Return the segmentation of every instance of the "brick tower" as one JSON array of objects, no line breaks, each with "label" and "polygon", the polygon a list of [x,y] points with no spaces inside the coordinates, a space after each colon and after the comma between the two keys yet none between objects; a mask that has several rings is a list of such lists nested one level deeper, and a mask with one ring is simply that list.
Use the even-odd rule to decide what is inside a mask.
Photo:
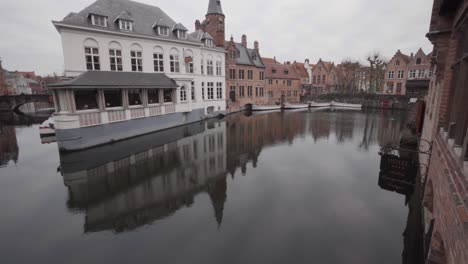
[{"label": "brick tower", "polygon": [[214,39],[214,44],[218,47],[224,48],[225,42],[225,16],[222,10],[221,0],[210,0],[209,3],[208,11],[206,15],[205,27],[204,31],[208,32]]}]

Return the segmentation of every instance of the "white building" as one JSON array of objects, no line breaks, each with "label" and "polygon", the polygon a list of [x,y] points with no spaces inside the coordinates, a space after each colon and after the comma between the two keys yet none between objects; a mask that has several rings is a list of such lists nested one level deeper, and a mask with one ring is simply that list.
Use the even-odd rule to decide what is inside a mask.
[{"label": "white building", "polygon": [[[127,0],[99,0],[80,12],[67,15],[62,21],[54,21],[53,23],[61,35],[63,48],[65,71],[66,77],[75,78],[68,82],[52,86],[56,103],[56,126],[59,145],[62,135],[67,142],[69,137],[78,134],[74,129],[131,121],[135,119],[153,117],[151,129],[158,130],[196,121],[226,113],[225,85],[225,50],[214,46],[212,36],[199,30],[190,34],[186,28],[172,19],[159,8]],[[141,133],[133,130],[131,134],[106,139],[94,140],[98,144],[121,139]],[[68,143],[60,147],[72,150],[76,148]],[[177,115],[170,118],[153,118],[164,115]],[[128,80],[136,80],[123,88],[122,86]],[[146,124],[130,124],[135,127]],[[168,84],[168,79],[172,80],[172,84],[163,86]],[[143,134],[150,130],[144,129]]]}]

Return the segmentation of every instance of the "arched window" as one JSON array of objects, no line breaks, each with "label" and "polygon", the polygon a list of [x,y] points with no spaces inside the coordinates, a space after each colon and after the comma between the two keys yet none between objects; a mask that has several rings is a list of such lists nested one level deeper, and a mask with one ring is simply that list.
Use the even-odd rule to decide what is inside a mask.
[{"label": "arched window", "polygon": [[99,49],[99,45],[97,41],[93,39],[89,38],[84,41],[85,60],[86,62],[86,69],[89,70],[97,70],[95,71],[101,70],[100,63]]},{"label": "arched window", "polygon": [[194,73],[194,59],[193,61],[194,56],[192,51],[190,50],[186,50],[184,56],[185,63],[186,67],[186,73]]},{"label": "arched window", "polygon": [[122,48],[121,44],[115,41],[113,41],[109,43],[109,51],[110,63],[110,67],[111,71],[123,71],[122,54]]},{"label": "arched window", "polygon": [[164,51],[161,47],[157,46],[155,46],[153,51],[154,69],[155,72],[164,72]]},{"label": "arched window", "polygon": [[179,73],[180,71],[179,51],[177,49],[173,48],[171,49],[170,58],[170,71],[173,73]]},{"label": "arched window", "polygon": [[183,102],[187,102],[187,88],[184,86],[183,85],[180,89],[180,101]]},{"label": "arched window", "polygon": [[416,64],[419,65],[422,63],[421,57],[420,59],[419,57],[416,61]]},{"label": "arched window", "polygon": [[142,54],[143,49],[142,48],[139,44],[133,44],[130,49],[131,61],[132,71],[135,72],[141,72],[143,71]]},{"label": "arched window", "polygon": [[395,62],[396,66],[399,66],[400,65],[400,61],[398,60]]}]

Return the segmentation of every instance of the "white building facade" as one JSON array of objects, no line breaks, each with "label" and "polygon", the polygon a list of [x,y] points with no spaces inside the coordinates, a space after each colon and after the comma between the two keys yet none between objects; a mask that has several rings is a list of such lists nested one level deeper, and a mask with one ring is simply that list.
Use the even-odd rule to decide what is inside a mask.
[{"label": "white building facade", "polygon": [[[212,36],[200,30],[189,34],[187,29],[181,24],[177,23],[157,7],[126,0],[99,0],[78,13],[71,13],[62,20],[52,22],[61,35],[64,56],[65,74],[71,81],[53,86],[56,109],[56,127],[60,147],[60,134],[66,130],[72,138],[81,133],[71,130],[129,121],[144,118],[151,118],[152,129],[159,130],[194,122],[226,113],[225,49],[214,47]],[[142,132],[135,132],[131,135],[121,135],[116,138],[97,140],[95,144],[122,139],[141,133],[149,133],[147,128]],[[143,126],[143,122],[135,123],[131,126]],[[156,118],[165,115],[172,117]],[[131,83],[126,83],[130,79],[135,81]],[[125,88],[122,83],[128,84]],[[160,125],[155,127],[154,122]]]}]

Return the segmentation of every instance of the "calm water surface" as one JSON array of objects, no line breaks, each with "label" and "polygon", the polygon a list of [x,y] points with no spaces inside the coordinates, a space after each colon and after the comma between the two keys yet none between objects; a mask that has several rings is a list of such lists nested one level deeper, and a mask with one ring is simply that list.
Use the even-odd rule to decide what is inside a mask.
[{"label": "calm water surface", "polygon": [[0,133],[0,263],[270,263],[401,263],[403,239],[408,210],[405,206],[405,197],[379,188],[378,179],[380,158],[377,154],[380,147],[390,142],[397,143],[403,126],[403,116],[398,113],[364,113],[356,111],[326,111],[231,115],[224,120],[202,123],[145,136],[78,153],[59,155],[56,143],[41,144],[37,126],[21,127],[1,124]]}]

